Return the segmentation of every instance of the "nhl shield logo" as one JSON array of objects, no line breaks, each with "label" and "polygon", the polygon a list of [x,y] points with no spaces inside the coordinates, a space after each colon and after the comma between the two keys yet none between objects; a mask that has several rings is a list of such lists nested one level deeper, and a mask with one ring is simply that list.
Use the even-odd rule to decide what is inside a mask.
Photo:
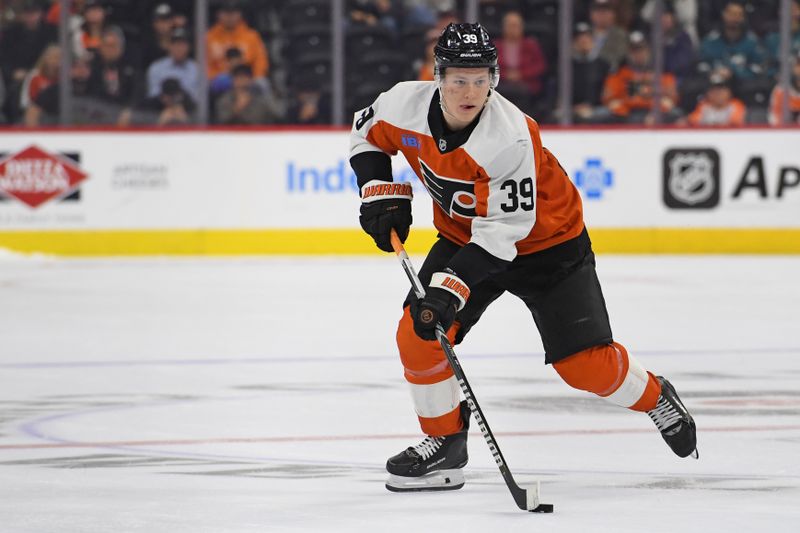
[{"label": "nhl shield logo", "polygon": [[439,139],[438,144],[438,145],[440,152],[445,152],[447,149],[447,143],[445,139]]},{"label": "nhl shield logo", "polygon": [[719,155],[715,149],[698,148],[700,149],[671,149],[665,153],[663,163],[663,200],[667,207],[681,209],[706,209],[715,207],[719,203],[720,195],[720,178]]}]

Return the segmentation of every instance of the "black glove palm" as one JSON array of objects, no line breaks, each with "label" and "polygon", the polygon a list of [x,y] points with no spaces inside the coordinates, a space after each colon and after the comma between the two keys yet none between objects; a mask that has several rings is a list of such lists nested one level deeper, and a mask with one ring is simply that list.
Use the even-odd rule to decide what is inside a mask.
[{"label": "black glove palm", "polygon": [[435,333],[436,323],[441,324],[446,332],[454,322],[459,301],[453,294],[443,289],[433,287],[429,287],[423,300],[414,299],[411,304],[411,313],[415,334],[425,340],[437,340]]},{"label": "black glove palm", "polygon": [[359,220],[363,230],[373,238],[378,248],[389,253],[393,251],[390,240],[390,232],[394,227],[402,243],[408,237],[410,225],[412,224],[411,201],[403,198],[397,198],[365,203],[361,206]]}]

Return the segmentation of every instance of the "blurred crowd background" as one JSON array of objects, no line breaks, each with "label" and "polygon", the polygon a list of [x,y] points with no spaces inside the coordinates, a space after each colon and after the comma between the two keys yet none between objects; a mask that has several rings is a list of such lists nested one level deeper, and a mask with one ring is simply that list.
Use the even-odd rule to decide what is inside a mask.
[{"label": "blurred crowd background", "polygon": [[[501,70],[500,92],[542,123],[739,125],[800,123],[800,0],[790,0],[788,53],[781,54],[781,0],[740,1],[716,0],[577,0],[569,4],[568,34],[557,0],[70,0],[0,0],[0,124],[24,127],[91,124],[111,126],[216,124],[244,125],[349,123],[353,113],[400,80],[433,80],[433,46],[443,26],[474,13],[498,45]],[[559,42],[569,43],[571,60],[559,62]],[[661,54],[654,54],[653,42],[662,42]],[[336,64],[342,81],[336,84]],[[779,83],[781,71],[789,82]],[[568,76],[558,68],[566,63]]]}]

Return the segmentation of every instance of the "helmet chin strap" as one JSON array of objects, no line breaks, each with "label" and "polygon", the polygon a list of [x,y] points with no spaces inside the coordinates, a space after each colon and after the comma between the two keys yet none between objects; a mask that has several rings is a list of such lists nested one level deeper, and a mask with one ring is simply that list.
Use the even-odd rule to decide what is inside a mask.
[{"label": "helmet chin strap", "polygon": [[445,116],[449,116],[454,119],[457,120],[461,120],[452,113],[447,109],[445,102],[440,89],[440,102],[439,100],[440,108]]}]

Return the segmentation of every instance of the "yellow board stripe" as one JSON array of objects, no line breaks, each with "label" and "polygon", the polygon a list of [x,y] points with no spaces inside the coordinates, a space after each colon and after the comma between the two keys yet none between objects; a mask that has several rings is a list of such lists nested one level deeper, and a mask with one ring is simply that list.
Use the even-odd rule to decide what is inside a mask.
[{"label": "yellow board stripe", "polygon": [[[129,230],[0,231],[0,247],[24,253],[41,253],[70,256],[207,255],[359,255],[380,253],[375,247],[371,239],[358,229],[298,229],[232,230]],[[725,228],[680,229],[676,228],[634,228],[620,229],[598,228],[589,231],[597,253],[650,254],[800,254],[800,228],[751,229]],[[415,230],[405,245],[410,254],[426,253],[437,236],[435,230]]]}]

